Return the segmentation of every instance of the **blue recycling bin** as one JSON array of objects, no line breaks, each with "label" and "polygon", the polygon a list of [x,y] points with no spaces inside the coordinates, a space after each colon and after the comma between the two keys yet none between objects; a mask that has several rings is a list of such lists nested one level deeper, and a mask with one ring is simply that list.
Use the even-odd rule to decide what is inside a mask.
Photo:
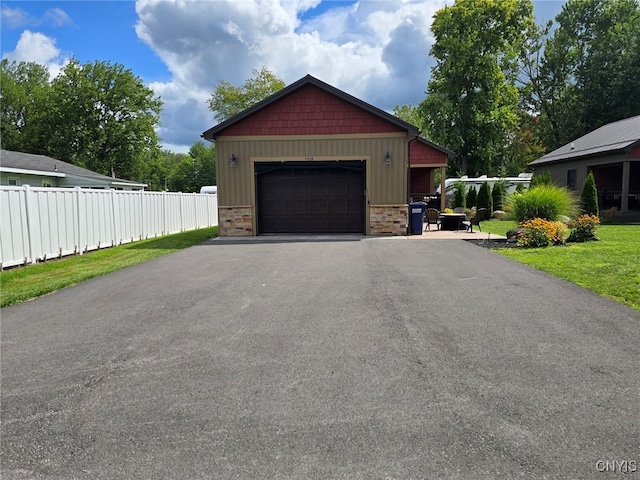
[{"label": "blue recycling bin", "polygon": [[422,235],[423,229],[423,221],[424,215],[427,205],[425,202],[419,201],[421,202],[411,202],[409,205],[409,230],[411,235]]}]

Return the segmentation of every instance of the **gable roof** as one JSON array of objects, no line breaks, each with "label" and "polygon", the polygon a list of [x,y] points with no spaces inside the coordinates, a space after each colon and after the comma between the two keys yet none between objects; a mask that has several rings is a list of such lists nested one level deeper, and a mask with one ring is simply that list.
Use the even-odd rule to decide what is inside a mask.
[{"label": "gable roof", "polygon": [[426,145],[439,151],[447,155],[447,157],[454,157],[456,153],[436,144],[421,136],[417,138],[417,141],[422,144]]},{"label": "gable roof", "polygon": [[56,177],[64,177],[68,175],[87,178],[112,184],[139,186],[146,186],[146,184],[110,177],[48,156],[5,150],[0,150],[0,171],[7,172]]},{"label": "gable roof", "polygon": [[581,157],[592,156],[598,154],[608,154],[623,151],[640,142],[640,115],[607,124],[553,151],[534,161],[528,164],[532,166],[568,160]]},{"label": "gable roof", "polygon": [[360,108],[377,117],[401,129],[407,131],[409,135],[418,135],[419,131],[417,127],[394,116],[326,83],[321,81],[310,75],[306,76],[284,88],[272,95],[224,121],[213,127],[205,131],[201,136],[207,140],[213,141],[218,136],[225,130],[234,125],[246,119],[258,111],[263,109],[275,103],[295,91],[307,85],[312,85],[332,95],[333,95],[354,106]]}]

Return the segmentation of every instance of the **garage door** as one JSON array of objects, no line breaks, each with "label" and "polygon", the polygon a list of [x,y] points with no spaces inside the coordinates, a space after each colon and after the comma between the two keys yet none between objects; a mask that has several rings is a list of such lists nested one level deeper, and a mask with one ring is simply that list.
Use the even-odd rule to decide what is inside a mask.
[{"label": "garage door", "polygon": [[300,163],[296,162],[256,164],[256,175],[258,226],[258,233],[364,233],[365,205],[364,161],[346,162],[308,162]]}]

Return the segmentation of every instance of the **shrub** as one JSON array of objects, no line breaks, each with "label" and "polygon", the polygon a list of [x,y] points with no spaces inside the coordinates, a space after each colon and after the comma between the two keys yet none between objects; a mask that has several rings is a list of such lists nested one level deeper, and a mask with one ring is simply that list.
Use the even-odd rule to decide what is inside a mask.
[{"label": "shrub", "polygon": [[546,171],[533,176],[531,180],[529,188],[532,188],[543,185],[547,185],[549,186],[553,184],[550,172]]},{"label": "shrub", "polygon": [[476,207],[477,197],[477,191],[475,187],[471,186],[467,194],[466,203],[466,207],[471,208],[472,208]]},{"label": "shrub", "polygon": [[616,222],[616,216],[618,213],[618,209],[615,207],[611,207],[611,208],[600,211],[600,215],[601,223],[605,224],[615,224]]},{"label": "shrub", "polygon": [[491,217],[493,210],[492,199],[491,195],[490,188],[487,182],[483,182],[483,184],[481,185],[477,195],[476,205],[477,209],[486,208],[487,210],[487,216]]},{"label": "shrub", "polygon": [[518,193],[522,193],[525,189],[523,183],[519,183],[516,185],[515,192]]},{"label": "shrub", "polygon": [[600,223],[599,218],[595,215],[583,214],[574,221],[569,224],[569,228],[573,228],[567,240],[569,242],[578,242],[595,241],[599,240],[595,233]]},{"label": "shrub", "polygon": [[577,209],[577,201],[572,192],[565,188],[551,185],[542,185],[536,187],[530,188],[521,193],[515,193],[509,197],[508,206],[512,216],[517,222],[522,222],[536,218],[540,218],[552,221],[557,221],[560,215],[571,217],[575,216]]},{"label": "shrub", "polygon": [[582,192],[580,197],[582,205],[582,212],[585,214],[599,216],[598,201],[597,190],[594,175],[593,177],[593,172],[589,172],[583,184]]},{"label": "shrub", "polygon": [[526,247],[545,247],[551,245],[560,245],[564,243],[564,238],[567,228],[562,222],[551,221],[543,218],[535,218],[520,223],[519,226],[523,230],[518,237],[518,245]]},{"label": "shrub", "polygon": [[466,193],[466,189],[465,184],[461,182],[457,182],[454,186],[454,192],[452,200],[452,208],[465,207]]}]

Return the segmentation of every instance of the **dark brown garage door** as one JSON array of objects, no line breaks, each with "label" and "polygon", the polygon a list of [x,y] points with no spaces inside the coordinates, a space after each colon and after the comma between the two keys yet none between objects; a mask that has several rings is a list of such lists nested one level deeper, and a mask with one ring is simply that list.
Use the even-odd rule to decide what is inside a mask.
[{"label": "dark brown garage door", "polygon": [[295,162],[260,164],[256,166],[258,234],[275,233],[364,233],[364,211],[365,199],[364,162],[355,162],[299,163]]}]

